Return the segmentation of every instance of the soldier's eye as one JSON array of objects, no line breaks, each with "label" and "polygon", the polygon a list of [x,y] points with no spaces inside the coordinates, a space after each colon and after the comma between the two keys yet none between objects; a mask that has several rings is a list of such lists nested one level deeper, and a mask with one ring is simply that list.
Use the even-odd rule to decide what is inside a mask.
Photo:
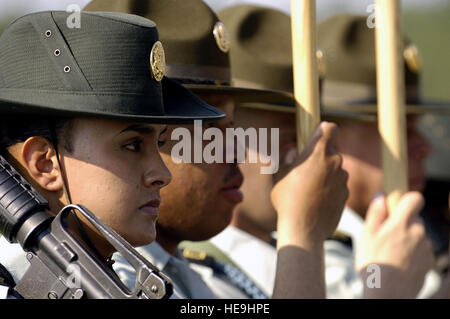
[{"label": "soldier's eye", "polygon": [[125,145],[124,144],[124,148],[130,151],[135,152],[139,152],[141,150],[141,146],[143,142],[142,140],[135,140],[131,142]]},{"label": "soldier's eye", "polygon": [[158,147],[160,148],[166,144],[166,140],[158,140]]}]

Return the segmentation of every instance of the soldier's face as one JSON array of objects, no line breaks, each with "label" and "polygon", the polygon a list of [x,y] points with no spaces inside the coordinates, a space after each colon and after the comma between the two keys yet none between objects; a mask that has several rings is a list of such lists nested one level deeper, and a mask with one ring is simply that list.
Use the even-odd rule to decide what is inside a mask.
[{"label": "soldier's face", "polygon": [[[244,182],[242,188],[244,195],[244,201],[237,206],[236,210],[261,231],[267,234],[276,230],[277,215],[275,210],[272,205],[270,198],[271,191],[275,183],[279,180],[289,171],[290,167],[287,163],[297,151],[296,142],[296,135],[295,114],[278,112],[246,109],[239,109],[236,115],[235,121],[237,126],[261,128],[267,128],[270,133],[270,128],[279,128],[279,170],[274,175],[268,174],[261,174],[261,166],[267,165],[260,162],[256,163],[244,163],[239,165],[244,175]],[[258,151],[249,149],[249,158],[251,153],[258,153]],[[269,135],[268,142],[272,141]],[[269,145],[268,149],[272,149]]]},{"label": "soldier's face", "polygon": [[[343,166],[349,173],[349,180],[348,184],[350,191],[348,202],[349,206],[356,210],[363,216],[370,202],[376,193],[383,191],[383,178],[381,154],[381,141],[377,127],[377,123],[364,123],[356,122],[347,122],[340,127],[340,133],[338,141],[338,149],[343,155]],[[432,150],[431,146],[427,140],[423,137],[416,127],[418,116],[407,116],[407,123],[408,166],[409,184],[409,190],[422,191],[425,185],[425,159],[431,154]]]},{"label": "soldier's face", "polygon": [[92,119],[75,119],[73,125],[72,144],[74,150],[70,153],[62,151],[63,156],[62,164],[66,172],[68,189],[73,203],[84,205],[108,225],[114,229],[133,245],[146,245],[155,239],[155,224],[158,214],[158,208],[160,201],[160,190],[170,182],[172,176],[160,157],[158,143],[165,139],[163,132],[166,126],[123,122],[119,121]]},{"label": "soldier's face", "polygon": [[[178,141],[169,141],[161,149],[163,159],[173,175],[173,181],[169,186],[163,189],[161,193],[163,200],[160,210],[157,232],[161,240],[171,240],[175,239],[180,240],[202,240],[207,239],[215,235],[225,228],[231,220],[233,207],[242,200],[242,195],[239,189],[242,182],[242,175],[236,164],[230,163],[206,163],[202,158],[202,163],[184,163],[176,164],[172,159],[171,152],[173,147]],[[225,130],[233,125],[234,101],[230,96],[215,94],[198,94],[201,99],[225,112],[227,117],[221,121],[209,124],[203,122],[203,131],[209,127],[215,127],[220,129],[225,139]],[[194,152],[194,125],[185,126],[190,132],[192,149]],[[180,126],[169,126],[167,134],[171,136],[172,131]],[[207,144],[211,141],[203,141],[203,149]]]}]

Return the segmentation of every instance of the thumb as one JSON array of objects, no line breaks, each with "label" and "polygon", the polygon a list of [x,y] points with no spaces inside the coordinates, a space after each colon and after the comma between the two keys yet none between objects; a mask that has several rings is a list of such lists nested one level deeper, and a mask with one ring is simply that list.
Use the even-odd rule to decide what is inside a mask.
[{"label": "thumb", "polygon": [[392,217],[397,221],[404,221],[408,224],[415,221],[424,205],[424,198],[422,194],[418,192],[412,191],[408,192],[401,197],[400,201],[396,207],[395,207],[391,213]]},{"label": "thumb", "polygon": [[368,230],[373,233],[378,231],[378,230],[388,217],[388,212],[385,195],[381,194],[376,196],[369,206],[366,216],[366,226]]},{"label": "thumb", "polygon": [[323,138],[324,132],[324,125],[326,128],[326,122],[321,122],[316,129],[313,135],[310,137],[304,150],[302,153],[311,154],[314,150],[316,146],[316,145],[321,138]]},{"label": "thumb", "polygon": [[321,126],[323,133],[323,144],[321,144],[325,146],[325,154],[329,154],[329,155],[337,153],[335,147],[337,141],[339,130],[338,126],[334,123],[328,122],[322,122],[320,126]]}]

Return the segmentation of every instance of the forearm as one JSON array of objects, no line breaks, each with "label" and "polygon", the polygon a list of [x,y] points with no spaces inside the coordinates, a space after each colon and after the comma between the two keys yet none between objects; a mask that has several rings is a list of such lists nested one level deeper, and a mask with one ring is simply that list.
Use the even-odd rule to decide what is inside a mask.
[{"label": "forearm", "polygon": [[287,235],[279,234],[278,245],[278,254],[275,284],[273,294],[273,298],[294,298],[298,299],[317,298],[325,298],[325,280],[324,269],[323,242],[319,241],[315,242],[302,239]]}]

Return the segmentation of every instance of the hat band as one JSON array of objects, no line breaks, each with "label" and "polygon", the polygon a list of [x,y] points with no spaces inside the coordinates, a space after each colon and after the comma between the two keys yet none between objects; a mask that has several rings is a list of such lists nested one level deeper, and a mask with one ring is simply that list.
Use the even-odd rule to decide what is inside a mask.
[{"label": "hat band", "polygon": [[222,84],[229,84],[231,81],[231,72],[230,68],[222,67],[198,65],[189,65],[174,64],[166,66],[166,71],[165,75],[171,78],[175,79],[180,80],[180,82],[188,81],[199,82],[207,84],[213,84],[217,85]]},{"label": "hat band", "polygon": [[[377,88],[373,85],[349,82],[342,82],[327,80],[323,82],[322,100],[325,105],[346,105],[362,103],[363,104],[371,103],[376,104],[377,102]],[[408,86],[406,89],[406,96],[408,101],[415,101],[419,99],[417,86]]]},{"label": "hat band", "polygon": [[239,103],[239,107],[241,107],[253,109],[270,111],[286,113],[295,113],[296,109],[293,105],[291,106],[280,105],[276,104],[262,103],[245,102],[243,103]]},{"label": "hat band", "polygon": [[46,109],[52,112],[65,113],[72,116],[76,114],[80,115],[87,114],[115,117],[126,116],[160,116],[165,114],[161,95],[157,90],[145,92],[147,94],[112,92],[96,92],[92,91],[86,92],[58,91],[31,89],[22,89],[0,88],[0,113],[11,113],[12,109],[7,107],[7,104],[16,104],[13,111],[19,113],[23,111],[30,112],[34,110],[38,113],[43,113],[40,111]]}]

